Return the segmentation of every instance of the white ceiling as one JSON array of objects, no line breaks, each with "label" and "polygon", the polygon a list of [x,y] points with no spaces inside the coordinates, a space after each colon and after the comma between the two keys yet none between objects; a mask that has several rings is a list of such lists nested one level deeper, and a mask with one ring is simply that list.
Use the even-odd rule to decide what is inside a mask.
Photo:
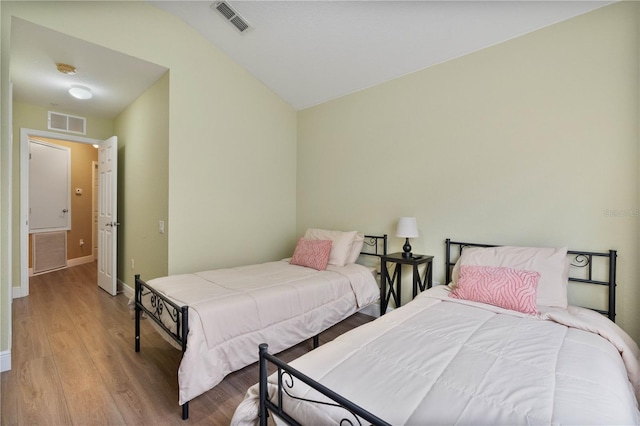
[{"label": "white ceiling", "polygon": [[[46,107],[54,110],[82,116],[113,118],[144,92],[166,72],[166,68],[39,26],[26,21],[14,18],[12,22],[11,51],[10,65],[14,100]],[[84,85],[91,89],[94,96],[89,100],[78,100],[69,95],[68,90],[72,84]],[[66,75],[59,72],[55,66],[60,62],[70,64],[77,68],[76,75]]]},{"label": "white ceiling", "polygon": [[213,1],[150,1],[154,5],[182,18],[294,107],[299,110],[438,64],[570,18],[613,2],[556,0],[548,1],[458,1],[454,0],[434,1],[227,1],[253,28],[241,33],[211,7]]},{"label": "white ceiling", "polygon": [[[214,1],[148,1],[153,5],[180,17],[295,108],[302,109],[441,63],[604,6],[612,1],[579,0],[427,1],[305,1],[229,1],[230,5],[252,26],[242,34],[211,7]],[[11,69],[15,100],[51,107],[73,113],[113,118],[155,82],[167,69],[18,19],[14,19],[12,26]],[[71,84],[84,84],[92,89],[95,97],[88,101],[74,100],[66,91]],[[74,77],[56,71],[55,62],[70,63],[79,69]]]}]

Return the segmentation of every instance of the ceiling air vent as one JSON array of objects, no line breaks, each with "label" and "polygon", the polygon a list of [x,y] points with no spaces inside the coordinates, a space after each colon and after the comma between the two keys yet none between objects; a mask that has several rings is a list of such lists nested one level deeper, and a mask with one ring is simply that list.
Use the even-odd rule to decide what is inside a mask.
[{"label": "ceiling air vent", "polygon": [[224,1],[213,3],[211,7],[216,9],[220,14],[224,16],[226,20],[230,22],[234,27],[242,33],[250,28],[250,27],[246,20],[237,14],[237,13],[228,3]]},{"label": "ceiling air vent", "polygon": [[48,114],[48,129],[69,132],[71,133],[86,134],[86,118],[49,111]]}]

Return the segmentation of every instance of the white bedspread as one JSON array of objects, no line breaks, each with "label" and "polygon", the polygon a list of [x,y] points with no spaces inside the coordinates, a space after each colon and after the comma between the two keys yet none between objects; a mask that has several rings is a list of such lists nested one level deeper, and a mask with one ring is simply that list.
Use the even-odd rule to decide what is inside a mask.
[{"label": "white bedspread", "polygon": [[[393,425],[460,424],[518,425],[523,424],[640,424],[640,417],[636,396],[638,392],[638,347],[620,328],[599,314],[579,308],[551,309],[536,317],[523,315],[482,304],[464,303],[447,297],[448,287],[438,286],[420,295],[412,302],[370,323],[353,330],[291,363],[296,368]],[[341,409],[294,401],[286,398],[287,411],[303,424],[337,424],[340,418],[350,417]],[[257,385],[249,389],[246,398],[236,410],[232,425],[256,424],[258,390]],[[295,395],[316,400],[327,400],[298,380],[293,389]]]},{"label": "white bedspread", "polygon": [[288,348],[323,331],[379,298],[379,289],[370,269],[356,264],[337,267],[331,265],[324,271],[293,265],[285,260],[269,263],[171,276],[150,280],[148,284],[180,305],[189,305],[189,330],[186,350],[178,370],[179,392],[179,403],[183,404],[215,386],[228,374],[258,360],[258,344],[267,342],[275,353]]}]

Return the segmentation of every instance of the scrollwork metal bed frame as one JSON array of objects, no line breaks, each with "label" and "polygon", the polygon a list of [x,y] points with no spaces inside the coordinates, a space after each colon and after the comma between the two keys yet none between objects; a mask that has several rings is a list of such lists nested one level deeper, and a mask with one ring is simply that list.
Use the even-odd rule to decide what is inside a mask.
[{"label": "scrollwork metal bed frame", "polygon": [[[143,313],[160,327],[181,349],[183,356],[186,350],[189,327],[188,312],[189,306],[180,306],[159,292],[142,280],[140,274],[135,274],[135,352],[140,352],[140,321]],[[387,254],[387,242],[388,238],[386,234],[380,236],[374,235],[365,235],[361,255],[380,257]],[[175,327],[175,331],[165,325],[162,320],[165,311],[169,316],[172,323]],[[182,420],[188,419],[189,413],[189,402],[182,404]],[[142,303],[142,297],[150,295],[151,310]],[[319,346],[319,334],[312,337],[314,349]]]},{"label": "scrollwork metal bed frame", "polygon": [[[285,411],[281,403],[283,396],[283,392],[292,398],[306,402],[344,408],[349,415],[341,420],[340,425],[362,425],[360,418],[374,425],[390,426],[388,423],[350,401],[328,388],[310,378],[269,353],[267,344],[260,344],[259,349],[259,375],[260,379],[259,390],[259,425],[267,426],[267,414],[269,410],[290,425],[299,425],[299,423]],[[336,403],[329,403],[296,397],[287,392],[294,387],[295,378],[310,386]],[[270,400],[267,393],[268,361],[277,366],[278,370],[278,383],[276,400],[281,402],[276,404]]]},{"label": "scrollwork metal bed frame", "polygon": [[[617,250],[610,250],[607,252],[597,252],[568,250],[568,254],[571,266],[578,268],[585,268],[586,274],[586,278],[581,278],[569,276],[569,281],[579,283],[600,285],[608,287],[608,306],[606,310],[593,308],[589,308],[607,316],[611,320],[615,322],[615,314],[616,264],[617,254]],[[451,276],[452,268],[464,249],[468,247],[497,247],[498,245],[485,244],[461,242],[455,242],[447,239],[445,240],[446,248],[446,283],[451,282]],[[608,259],[608,272],[606,281],[594,279],[593,265],[595,260],[600,258],[604,259]],[[457,248],[457,255],[453,261],[451,250],[453,248]]]},{"label": "scrollwork metal bed frame", "polygon": [[[314,404],[329,405],[345,409],[345,415],[339,425],[363,425],[362,421],[378,426],[384,426],[389,425],[385,421],[297,370],[268,352],[267,344],[260,344],[259,349],[259,422],[261,426],[267,425],[268,414],[272,413],[285,423],[291,425],[300,425],[283,407],[283,398],[284,394],[291,398]],[[615,321],[616,262],[617,254],[616,249],[605,252],[577,251],[571,250],[567,254],[574,257],[569,259],[573,267],[586,268],[586,278],[569,277],[570,281],[581,283],[608,286],[608,310],[588,308],[607,316],[610,320]],[[498,245],[476,243],[458,242],[445,239],[445,250],[446,282],[450,283],[452,268],[464,249],[470,247],[497,247]],[[310,400],[294,396],[288,391],[294,387],[295,379],[299,380],[324,395],[335,403]],[[270,399],[268,393],[268,378],[267,367],[269,362],[277,366],[277,389],[274,397]],[[608,260],[607,281],[594,279],[593,264],[596,259]],[[457,247],[457,252],[452,254],[452,249]]]}]

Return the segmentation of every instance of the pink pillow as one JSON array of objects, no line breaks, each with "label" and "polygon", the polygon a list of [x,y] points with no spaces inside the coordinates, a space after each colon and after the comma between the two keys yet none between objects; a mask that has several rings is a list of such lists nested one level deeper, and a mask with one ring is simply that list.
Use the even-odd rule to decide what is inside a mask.
[{"label": "pink pillow", "polygon": [[569,264],[567,260],[567,247],[555,248],[547,248],[502,246],[485,248],[475,247],[465,248],[453,269],[453,285],[456,286],[459,266],[468,265],[502,267],[507,267],[522,270],[535,271],[541,274],[537,289],[537,305],[567,308],[567,293]]},{"label": "pink pillow", "polygon": [[311,240],[303,238],[300,238],[291,259],[290,264],[308,267],[318,270],[325,270],[328,262],[332,244],[332,240]]},{"label": "pink pillow", "polygon": [[540,272],[515,269],[506,267],[481,266],[461,265],[457,285],[449,296],[455,298],[484,303],[528,314],[537,314],[537,289],[540,276]]}]

